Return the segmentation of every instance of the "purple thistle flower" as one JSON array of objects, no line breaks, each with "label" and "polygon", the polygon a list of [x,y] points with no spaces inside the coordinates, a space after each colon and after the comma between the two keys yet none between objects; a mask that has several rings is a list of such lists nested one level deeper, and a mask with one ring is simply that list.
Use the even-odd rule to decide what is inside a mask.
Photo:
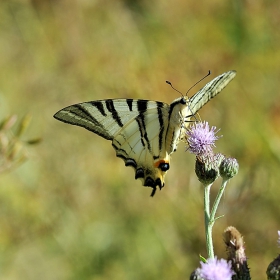
[{"label": "purple thistle flower", "polygon": [[199,277],[204,279],[205,280],[231,280],[232,276],[236,273],[233,272],[231,268],[231,263],[223,259],[219,260],[218,260],[216,256],[214,259],[209,259],[208,258],[207,263],[200,262],[202,267],[197,269],[197,273]]},{"label": "purple thistle flower", "polygon": [[203,121],[205,122],[198,122],[191,126],[186,132],[187,140],[189,147],[190,152],[196,155],[197,156],[208,155],[206,154],[211,155],[212,153],[212,147],[215,147],[215,142],[219,137],[215,134],[220,130],[216,130],[214,126],[210,128],[208,122]]},{"label": "purple thistle flower", "polygon": [[280,231],[278,231],[278,242],[277,240],[278,244],[279,249],[280,247]]}]

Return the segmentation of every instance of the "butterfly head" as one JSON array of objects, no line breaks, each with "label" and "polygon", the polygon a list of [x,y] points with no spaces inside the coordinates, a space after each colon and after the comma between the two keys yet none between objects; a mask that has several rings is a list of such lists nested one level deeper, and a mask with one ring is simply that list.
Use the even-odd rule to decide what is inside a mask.
[{"label": "butterfly head", "polygon": [[187,96],[183,96],[181,97],[176,99],[170,104],[169,115],[169,119],[172,123],[174,127],[179,126],[182,122],[182,118],[183,120],[186,116],[188,117],[192,115],[189,104],[189,100]]},{"label": "butterfly head", "polygon": [[187,104],[187,98],[183,96],[183,97],[180,98],[180,104],[185,105]]}]

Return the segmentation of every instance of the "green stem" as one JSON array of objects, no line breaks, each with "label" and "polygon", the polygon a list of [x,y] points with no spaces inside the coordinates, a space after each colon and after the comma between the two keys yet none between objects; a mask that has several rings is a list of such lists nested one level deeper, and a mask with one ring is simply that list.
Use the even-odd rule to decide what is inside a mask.
[{"label": "green stem", "polygon": [[210,214],[210,189],[212,185],[213,184],[208,184],[210,185],[204,185],[204,207],[205,221],[205,225],[206,243],[208,255],[208,258],[214,258],[214,253],[212,235],[212,231],[213,223],[211,223]]},{"label": "green stem", "polygon": [[210,191],[212,184],[206,185],[204,185],[204,203],[205,223],[205,227],[206,243],[208,255],[208,258],[214,258],[214,249],[212,235],[212,230],[216,219],[215,217],[219,203],[223,194],[228,181],[229,180],[223,180],[220,189],[214,202],[210,213]]},{"label": "green stem", "polygon": [[210,216],[210,223],[214,224],[215,220],[215,217],[217,210],[219,204],[222,196],[224,192],[225,188],[227,184],[228,180],[223,179],[222,184],[219,191],[213,204],[212,209]]}]

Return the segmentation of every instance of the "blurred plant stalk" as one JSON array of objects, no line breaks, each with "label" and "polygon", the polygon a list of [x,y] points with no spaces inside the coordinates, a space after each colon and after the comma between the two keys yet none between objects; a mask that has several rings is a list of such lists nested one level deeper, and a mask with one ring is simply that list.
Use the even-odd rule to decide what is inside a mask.
[{"label": "blurred plant stalk", "polygon": [[0,173],[10,170],[17,167],[21,164],[28,159],[28,152],[26,146],[29,145],[33,145],[38,143],[42,140],[40,138],[27,140],[21,140],[22,136],[28,127],[30,123],[31,119],[31,115],[27,115],[21,119],[18,123],[17,119],[18,119],[16,115],[12,115],[1,121],[0,126]]}]

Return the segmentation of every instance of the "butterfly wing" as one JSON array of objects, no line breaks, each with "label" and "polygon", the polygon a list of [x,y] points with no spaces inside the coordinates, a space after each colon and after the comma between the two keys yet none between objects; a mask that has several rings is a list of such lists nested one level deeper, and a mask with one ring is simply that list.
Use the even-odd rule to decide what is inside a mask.
[{"label": "butterfly wing", "polygon": [[112,140],[112,145],[116,151],[116,155],[124,160],[126,166],[132,166],[135,170],[135,179],[141,179],[144,186],[149,186],[153,188],[152,196],[155,192],[157,186],[164,187],[164,177],[169,167],[169,154],[167,154],[165,147],[165,142],[167,127],[169,105],[161,102],[143,100],[121,99],[109,99],[107,100],[102,100],[77,104],[65,108],[56,113],[54,117],[59,120],[67,123],[83,127],[99,135],[108,140]]},{"label": "butterfly wing", "polygon": [[225,88],[230,81],[236,76],[236,71],[232,70],[227,72],[226,72],[218,76],[208,83],[194,95],[189,99],[189,108],[191,112],[192,116],[209,101]]}]

